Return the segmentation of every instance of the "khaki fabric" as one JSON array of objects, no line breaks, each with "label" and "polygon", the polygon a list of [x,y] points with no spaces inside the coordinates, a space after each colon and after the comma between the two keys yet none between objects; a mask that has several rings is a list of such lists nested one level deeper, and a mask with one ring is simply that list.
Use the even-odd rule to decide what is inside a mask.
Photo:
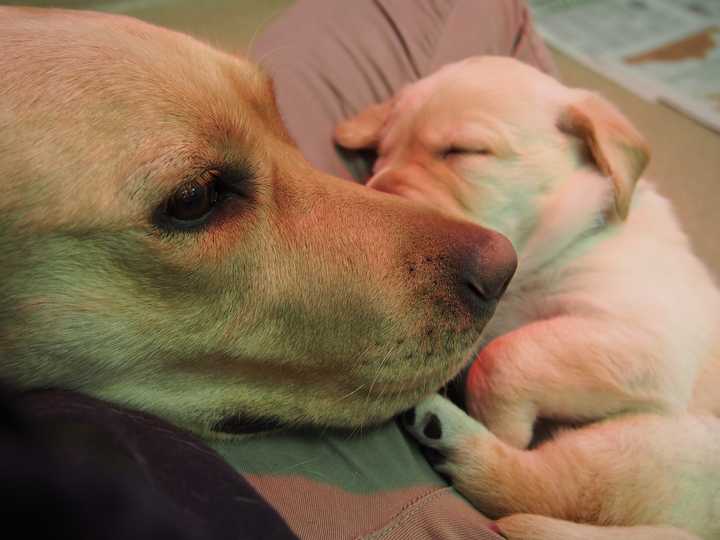
[{"label": "khaki fabric", "polygon": [[217,443],[213,446],[273,507],[300,538],[330,540],[353,539],[445,539],[450,540],[472,538],[492,540],[499,537],[487,529],[488,519],[478,512],[433,471],[414,442],[410,440],[396,423],[391,423],[357,434],[312,431],[277,433],[255,436],[241,441]]}]

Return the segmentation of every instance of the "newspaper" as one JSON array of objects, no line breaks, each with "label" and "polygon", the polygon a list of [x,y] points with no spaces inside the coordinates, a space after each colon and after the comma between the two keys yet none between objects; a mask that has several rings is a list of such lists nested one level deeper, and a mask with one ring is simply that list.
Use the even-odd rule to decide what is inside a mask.
[{"label": "newspaper", "polygon": [[683,112],[708,127],[720,132],[720,0],[529,0],[539,32],[550,45],[589,67],[602,73],[640,96],[652,101],[664,103]]}]

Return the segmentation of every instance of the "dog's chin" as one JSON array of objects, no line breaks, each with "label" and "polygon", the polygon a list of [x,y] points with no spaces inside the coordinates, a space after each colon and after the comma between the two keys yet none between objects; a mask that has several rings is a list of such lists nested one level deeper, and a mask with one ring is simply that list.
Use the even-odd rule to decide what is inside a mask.
[{"label": "dog's chin", "polygon": [[423,355],[402,365],[393,377],[373,377],[369,383],[360,383],[352,394],[339,397],[329,411],[333,416],[326,419],[324,423],[336,428],[348,428],[355,429],[380,424],[409,409],[430,395],[438,391],[461,373],[468,362],[475,358],[479,347],[478,333],[467,332],[462,336],[457,336],[454,350],[443,350],[441,354]]},{"label": "dog's chin", "polygon": [[[477,340],[453,353],[423,358],[423,366],[407,365],[391,380],[379,380],[376,376],[351,383],[352,388],[334,393],[328,387],[317,389],[307,387],[307,394],[294,405],[292,413],[286,414],[271,404],[267,414],[260,412],[253,414],[236,413],[225,416],[211,426],[211,434],[215,436],[238,436],[275,431],[310,431],[319,429],[348,430],[356,431],[382,424],[415,405],[453,380],[476,355],[478,350]],[[464,340],[469,340],[469,334]]]}]

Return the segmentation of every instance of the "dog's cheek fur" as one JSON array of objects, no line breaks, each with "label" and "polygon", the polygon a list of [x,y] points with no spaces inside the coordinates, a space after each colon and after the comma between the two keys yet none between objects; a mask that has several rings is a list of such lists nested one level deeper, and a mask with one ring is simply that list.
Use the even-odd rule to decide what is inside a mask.
[{"label": "dog's cheek fur", "polygon": [[[88,385],[98,388],[110,383],[120,374],[146,375],[156,363],[147,359],[174,349],[185,350],[209,329],[202,328],[203,320],[212,320],[193,312],[192,305],[204,310],[207,301],[192,297],[203,291],[185,269],[175,268],[153,256],[131,232],[122,237],[117,234],[85,233],[77,236],[69,234],[23,238],[23,252],[9,261],[9,273],[1,286],[10,303],[2,305],[3,331],[3,344],[12,343],[11,365],[20,361],[26,364],[16,378],[26,385],[38,384],[82,387]],[[103,363],[102,369],[87,367]],[[35,364],[35,369],[29,369],[27,363]],[[14,326],[15,332],[7,331]]]},{"label": "dog's cheek fur", "polygon": [[[180,235],[174,239],[158,239],[144,232],[106,233],[86,231],[49,236],[16,234],[6,253],[17,254],[6,262],[7,274],[0,287],[3,297],[9,299],[0,313],[3,376],[28,387],[53,386],[79,389],[107,399],[153,411],[203,434],[227,416],[278,417],[285,422],[349,425],[378,421],[411,404],[417,394],[404,394],[402,384],[371,396],[367,387],[405,381],[420,368],[431,369],[426,360],[435,358],[437,335],[451,330],[427,325],[426,312],[410,302],[410,295],[388,296],[387,290],[405,290],[401,283],[388,283],[389,268],[378,276],[370,275],[370,267],[382,268],[383,263],[361,264],[319,256],[315,251],[331,249],[326,245],[300,246],[297,239],[274,237],[269,223],[221,232],[212,240]],[[476,334],[468,329],[444,343],[451,360],[469,345]],[[443,360],[419,393],[428,392],[452,375],[453,362]],[[416,262],[418,274],[438,272],[431,263]],[[391,315],[400,311],[408,315],[401,321]],[[441,298],[441,290],[427,290],[427,294]],[[227,243],[239,244],[229,250],[217,249]],[[414,336],[427,327],[428,336]],[[372,256],[356,249],[359,258]],[[352,247],[335,251],[352,254]]]},{"label": "dog's cheek fur", "polygon": [[[0,313],[3,375],[25,387],[50,386],[73,388],[142,408],[149,408],[187,425],[189,421],[202,425],[211,421],[232,403],[236,410],[245,408],[251,415],[263,406],[255,395],[232,396],[250,378],[249,388],[271,384],[283,385],[281,380],[256,380],[244,369],[243,358],[282,363],[283,357],[297,359],[292,343],[302,343],[293,332],[293,320],[301,320],[306,312],[249,301],[251,295],[268,298],[263,286],[274,281],[271,271],[248,267],[254,250],[249,246],[246,260],[241,257],[211,268],[200,262],[192,268],[175,255],[182,250],[177,244],[163,253],[157,242],[146,242],[131,233],[121,240],[117,234],[86,233],[77,236],[25,237],[21,256],[16,248],[7,250],[18,257],[8,261],[6,278],[1,285],[3,297],[11,300]],[[207,419],[206,411],[216,409]],[[268,279],[253,279],[261,274]]]}]

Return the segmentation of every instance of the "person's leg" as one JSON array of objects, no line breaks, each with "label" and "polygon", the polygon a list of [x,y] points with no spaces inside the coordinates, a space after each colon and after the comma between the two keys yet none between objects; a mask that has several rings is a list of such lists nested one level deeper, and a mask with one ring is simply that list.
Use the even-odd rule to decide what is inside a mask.
[{"label": "person's leg", "polygon": [[388,98],[404,86],[431,73],[443,65],[471,56],[485,54],[513,56],[554,74],[551,57],[534,30],[526,3],[520,0],[355,0],[346,3],[333,0],[299,0],[264,30],[249,54],[273,76],[279,106],[290,132],[309,161],[319,168],[334,175],[350,178],[347,167],[333,146],[332,135],[335,125],[371,104]]},{"label": "person's leg", "polygon": [[236,470],[199,438],[147,413],[130,410],[71,391],[53,390],[17,391],[0,385],[0,502],[4,511],[3,526],[10,531],[14,522],[27,538],[70,538],[90,540],[218,540],[255,539],[292,540],[297,538],[275,509]]}]

